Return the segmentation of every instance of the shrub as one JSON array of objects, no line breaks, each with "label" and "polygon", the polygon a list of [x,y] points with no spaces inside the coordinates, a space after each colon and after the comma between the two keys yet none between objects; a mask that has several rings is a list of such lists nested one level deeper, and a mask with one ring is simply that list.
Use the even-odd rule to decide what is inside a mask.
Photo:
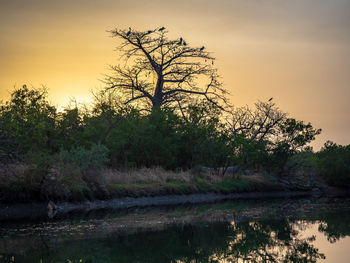
[{"label": "shrub", "polygon": [[324,178],[330,185],[338,186],[342,186],[349,187],[350,185],[350,145],[344,146],[338,145],[332,142],[327,141],[324,146],[317,154],[318,159],[317,163],[317,167],[320,173]]},{"label": "shrub", "polygon": [[77,165],[80,169],[89,169],[87,168],[98,169],[102,168],[109,160],[108,155],[109,151],[107,147],[103,145],[99,144],[92,144],[90,149],[87,149],[81,146],[79,146],[68,151],[63,149],[60,150],[60,155],[63,161],[69,163]]},{"label": "shrub", "polygon": [[17,150],[20,154],[24,154],[30,151],[34,151],[51,150],[54,137],[54,133],[56,116],[56,108],[50,105],[47,99],[47,91],[44,89],[29,89],[24,85],[22,88],[14,90],[9,101],[4,104],[0,105],[0,130],[2,137],[6,139],[6,141],[11,142],[12,148],[5,151],[9,152]]},{"label": "shrub", "polygon": [[197,166],[222,167],[230,163],[233,155],[233,150],[231,146],[231,138],[220,120],[220,112],[217,107],[203,102],[199,102],[196,104],[189,105],[188,108],[178,129],[178,152],[179,154],[177,160],[178,166],[184,168],[193,168]]},{"label": "shrub", "polygon": [[155,111],[150,114],[151,115],[142,116],[138,113],[134,112],[130,114],[113,129],[111,131],[107,137],[106,142],[111,151],[111,157],[113,164],[126,167],[134,166],[141,167],[150,167],[161,166],[165,168],[172,168],[176,167],[176,158],[178,154],[178,149],[176,129],[175,130],[176,120],[175,115],[169,112]]},{"label": "shrub", "polygon": [[288,170],[302,169],[306,172],[313,172],[317,165],[317,158],[316,154],[311,151],[304,151],[296,154],[290,157],[286,163],[286,164],[284,168]]},{"label": "shrub", "polygon": [[261,142],[248,139],[241,135],[237,135],[239,136],[235,136],[232,143],[235,150],[235,163],[239,165],[242,168],[258,168],[266,165],[268,160],[268,153],[265,141]]}]

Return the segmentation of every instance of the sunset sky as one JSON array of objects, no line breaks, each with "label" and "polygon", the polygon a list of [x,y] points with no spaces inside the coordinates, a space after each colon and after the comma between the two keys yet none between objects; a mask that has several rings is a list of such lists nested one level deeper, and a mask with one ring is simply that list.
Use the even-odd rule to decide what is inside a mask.
[{"label": "sunset sky", "polygon": [[49,97],[52,103],[58,106],[66,105],[73,96],[79,101],[85,102],[89,100],[92,90],[103,86],[100,80],[107,73],[109,64],[118,64],[118,57],[115,49],[119,43],[115,38],[111,38],[107,30],[132,27],[137,30],[146,30],[161,26],[165,26],[173,38],[183,37],[190,45],[199,46],[205,45],[217,60],[217,66],[227,89],[232,95],[231,100],[236,106],[251,105],[258,100],[266,100],[272,97],[278,106],[292,117],[312,123],[316,127],[324,130],[313,145],[318,149],[327,139],[342,144],[350,144],[350,0],[199,0],[157,1],[131,0],[127,1],[109,0],[0,0],[0,99],[5,100],[14,86],[31,85],[37,88],[44,84],[49,90]]}]

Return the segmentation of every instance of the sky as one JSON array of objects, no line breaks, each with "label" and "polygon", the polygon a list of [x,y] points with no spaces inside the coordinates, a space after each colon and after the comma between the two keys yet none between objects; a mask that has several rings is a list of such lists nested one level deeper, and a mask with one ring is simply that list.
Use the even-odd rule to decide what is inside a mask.
[{"label": "sky", "polygon": [[0,99],[6,100],[14,87],[25,85],[36,87],[43,85],[48,88],[50,101],[59,108],[65,105],[73,98],[82,102],[88,102],[91,97],[91,91],[103,87],[101,80],[105,74],[109,73],[108,65],[118,65],[118,54],[115,50],[119,42],[106,31],[116,28],[144,30],[165,26],[169,32],[169,38],[183,37],[189,45],[206,47],[217,60],[216,64],[226,89],[231,93],[230,100],[235,106],[252,105],[259,100],[265,101],[272,97],[279,108],[288,113],[290,117],[312,123],[314,127],[324,129],[312,145],[318,150],[326,140],[331,140],[339,144],[350,144],[350,0],[198,0],[156,1],[132,0],[126,1],[112,0],[0,0]]}]

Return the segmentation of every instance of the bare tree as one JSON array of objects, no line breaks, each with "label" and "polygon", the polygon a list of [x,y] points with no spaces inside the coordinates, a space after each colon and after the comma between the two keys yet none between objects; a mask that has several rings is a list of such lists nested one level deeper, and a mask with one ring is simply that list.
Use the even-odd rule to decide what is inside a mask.
[{"label": "bare tree", "polygon": [[247,106],[239,108],[233,110],[230,123],[231,123],[231,129],[234,134],[241,134],[245,135],[248,139],[262,141],[269,137],[278,135],[280,131],[280,124],[286,120],[287,114],[283,112],[278,108],[274,105],[276,104],[272,102],[272,98],[268,102],[264,102],[260,101],[255,104],[255,109],[253,110]]},{"label": "bare tree", "polygon": [[321,129],[316,129],[309,123],[304,123],[303,121],[299,121],[293,118],[288,118],[288,114],[282,111],[273,103],[272,98],[267,102],[258,101],[255,105],[255,109],[252,109],[247,106],[232,110],[232,114],[229,117],[228,123],[233,134],[238,135],[243,135],[248,139],[261,142],[264,141],[269,143],[270,147],[275,148],[284,145],[291,151],[294,152],[305,148],[308,143],[315,139],[315,136],[321,133]]},{"label": "bare tree", "polygon": [[223,88],[214,65],[215,58],[203,47],[190,47],[186,41],[181,37],[170,41],[167,37],[167,31],[162,27],[160,28],[146,31],[142,31],[117,29],[110,31],[113,37],[117,37],[123,41],[117,49],[121,54],[121,58],[124,63],[115,66],[111,66],[113,74],[107,75],[105,81],[107,85],[108,89],[116,89],[122,93],[125,99],[124,103],[128,104],[134,102],[146,104],[149,109],[172,107],[179,107],[196,96],[203,97],[209,102],[217,106],[221,107],[227,103],[225,96],[226,92]]}]

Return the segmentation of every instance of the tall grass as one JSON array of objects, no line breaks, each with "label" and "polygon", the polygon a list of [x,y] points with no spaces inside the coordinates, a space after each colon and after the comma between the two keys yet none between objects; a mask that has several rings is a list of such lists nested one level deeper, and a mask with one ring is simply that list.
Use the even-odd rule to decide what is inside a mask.
[{"label": "tall grass", "polygon": [[19,191],[30,193],[35,196],[29,196],[28,201],[32,199],[64,201],[79,201],[97,199],[106,199],[123,196],[133,196],[131,197],[177,194],[208,193],[208,192],[227,193],[233,193],[254,191],[259,189],[258,185],[263,184],[269,186],[269,181],[265,177],[257,174],[246,176],[223,176],[213,172],[192,173],[191,171],[167,171],[161,168],[149,168],[122,170],[108,169],[83,169],[70,165],[58,163],[56,167],[48,169],[48,174],[41,178],[36,178],[31,172],[34,168],[20,164],[0,167],[0,200],[1,198],[1,193],[5,193],[5,198],[11,192],[15,193]]}]

